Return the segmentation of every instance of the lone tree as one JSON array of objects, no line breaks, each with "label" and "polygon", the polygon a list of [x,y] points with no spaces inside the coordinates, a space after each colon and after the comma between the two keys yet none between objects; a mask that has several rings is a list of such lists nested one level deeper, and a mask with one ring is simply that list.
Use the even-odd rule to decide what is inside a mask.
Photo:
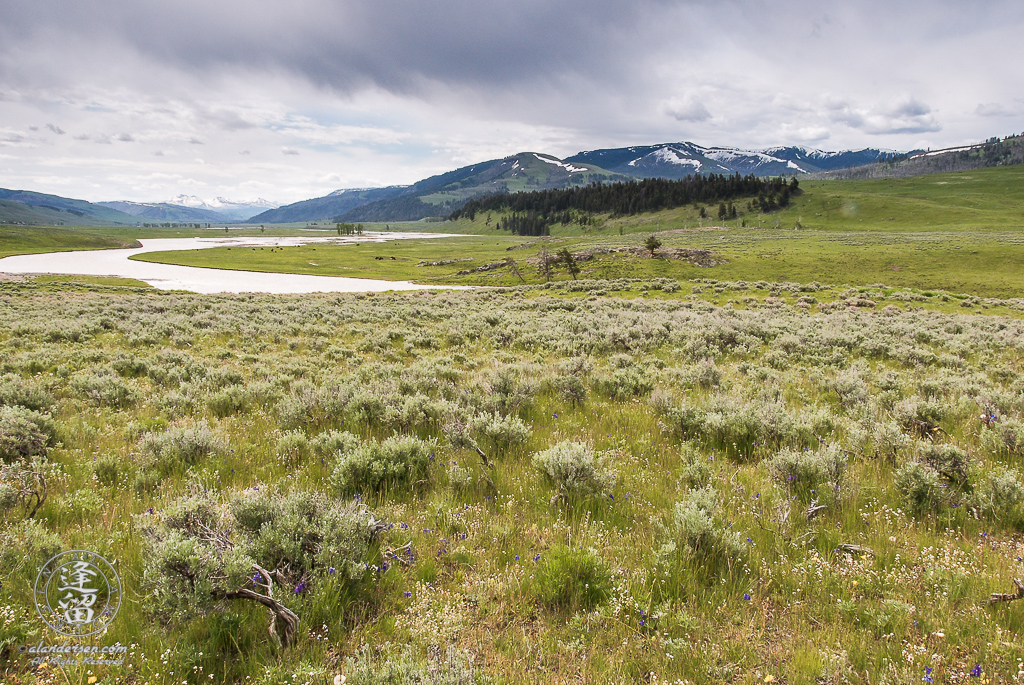
[{"label": "lone tree", "polygon": [[271,614],[269,631],[273,639],[287,648],[293,644],[300,619],[295,610],[301,603],[301,596],[329,576],[336,582],[356,584],[367,575],[372,542],[384,526],[373,519],[365,505],[332,501],[317,492],[299,491],[283,494],[255,488],[234,492],[223,498],[197,487],[156,515],[143,513],[137,520],[148,544],[144,581],[158,616],[165,619],[187,619],[213,610],[225,611],[229,600],[250,600],[265,606]]},{"label": "lone tree", "polygon": [[561,262],[565,264],[573,278],[573,280],[577,280],[577,276],[580,271],[579,267],[572,253],[567,248],[563,248],[558,252],[558,256]]},{"label": "lone tree", "polygon": [[645,248],[650,252],[652,259],[655,255],[655,252],[662,246],[662,242],[653,234],[652,234],[645,240],[644,244]]}]

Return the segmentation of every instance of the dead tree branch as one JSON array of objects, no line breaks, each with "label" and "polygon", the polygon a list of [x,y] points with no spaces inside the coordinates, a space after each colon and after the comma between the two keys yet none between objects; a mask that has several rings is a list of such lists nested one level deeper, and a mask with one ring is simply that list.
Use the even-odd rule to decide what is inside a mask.
[{"label": "dead tree branch", "polygon": [[1017,593],[992,593],[989,598],[987,603],[990,605],[1003,602],[1007,602],[1024,599],[1024,584],[1018,579],[1013,579],[1013,582],[1017,588]]}]

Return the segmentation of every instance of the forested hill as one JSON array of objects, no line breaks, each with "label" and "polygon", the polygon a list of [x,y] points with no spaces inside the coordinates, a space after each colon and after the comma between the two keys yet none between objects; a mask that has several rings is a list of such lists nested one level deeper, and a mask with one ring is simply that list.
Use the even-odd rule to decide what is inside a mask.
[{"label": "forested hill", "polygon": [[593,214],[608,213],[614,216],[630,215],[667,209],[693,203],[725,202],[744,197],[756,197],[755,204],[764,211],[786,206],[792,193],[799,187],[795,177],[790,181],[780,177],[766,178],[751,176],[709,174],[705,176],[693,176],[677,180],[655,178],[607,184],[593,184],[581,187],[493,195],[471,200],[450,215],[451,220],[466,217],[472,219],[481,211],[508,211],[533,214],[547,221],[554,221],[558,216],[571,211]]}]

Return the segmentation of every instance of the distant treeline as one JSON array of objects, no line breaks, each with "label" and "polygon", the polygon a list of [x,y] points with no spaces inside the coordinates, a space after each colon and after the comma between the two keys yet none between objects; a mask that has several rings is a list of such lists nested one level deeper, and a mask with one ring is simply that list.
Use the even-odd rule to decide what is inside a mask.
[{"label": "distant treeline", "polygon": [[478,212],[511,210],[512,216],[499,221],[498,227],[522,235],[544,235],[549,225],[573,213],[597,214],[608,213],[614,216],[625,216],[674,208],[688,204],[720,203],[742,197],[755,197],[750,206],[765,211],[787,206],[792,193],[798,189],[798,181],[781,178],[711,174],[676,180],[655,178],[607,184],[594,183],[587,186],[496,195],[473,199],[449,216],[452,220],[464,217],[473,220]]}]

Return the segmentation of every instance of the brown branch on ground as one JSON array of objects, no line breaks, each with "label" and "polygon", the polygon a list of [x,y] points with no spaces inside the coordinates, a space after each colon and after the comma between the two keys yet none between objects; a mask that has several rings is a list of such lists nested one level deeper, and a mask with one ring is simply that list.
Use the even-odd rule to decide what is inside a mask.
[{"label": "brown branch on ground", "polygon": [[836,551],[845,552],[851,554],[858,554],[874,556],[874,551],[870,548],[864,546],[847,543],[843,543],[837,546]]},{"label": "brown branch on ground", "polygon": [[[412,565],[412,542],[410,541],[401,547],[394,549],[390,548],[384,552],[384,557],[398,562],[407,567]],[[399,556],[397,552],[403,551],[406,553],[406,557]]]},{"label": "brown branch on ground", "polygon": [[1017,588],[1017,593],[992,593],[989,598],[987,603],[990,605],[1003,602],[1016,601],[1014,600],[1024,599],[1024,584],[1018,579],[1013,579],[1013,582]]},{"label": "brown branch on ground", "polygon": [[827,505],[820,505],[817,500],[813,500],[808,508],[805,513],[806,519],[809,521],[813,520],[819,513],[823,511],[828,509]]}]

